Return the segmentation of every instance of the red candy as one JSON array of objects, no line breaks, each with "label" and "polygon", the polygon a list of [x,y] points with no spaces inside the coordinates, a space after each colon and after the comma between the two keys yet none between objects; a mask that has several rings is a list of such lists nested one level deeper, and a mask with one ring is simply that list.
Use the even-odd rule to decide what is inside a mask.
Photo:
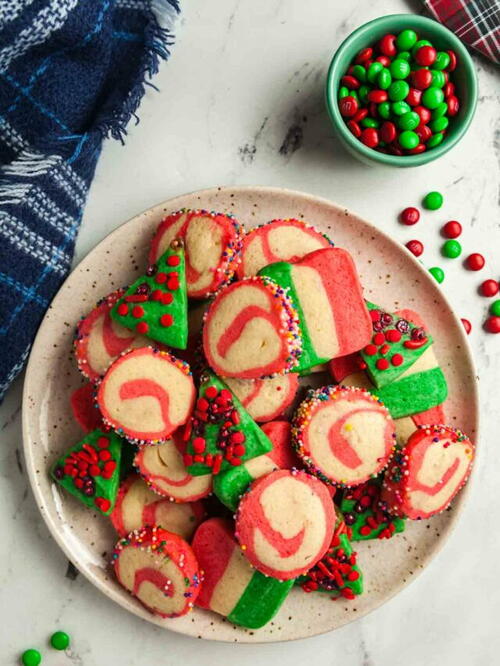
[{"label": "red candy", "polygon": [[420,47],[415,54],[415,59],[417,63],[423,67],[430,66],[435,62],[437,55],[437,51],[433,47],[428,45],[423,45],[425,46]]},{"label": "red candy", "polygon": [[141,318],[144,314],[144,310],[142,306],[137,305],[133,308],[132,312],[132,316],[135,318]]},{"label": "red candy", "polygon": [[366,108],[360,108],[353,117],[352,120],[353,120],[357,123],[361,122],[364,118],[368,116],[368,109]]},{"label": "red candy", "polygon": [[443,226],[442,231],[444,236],[451,239],[454,239],[460,236],[462,232],[462,225],[457,221],[453,220],[448,222]]},{"label": "red candy", "polygon": [[379,49],[382,54],[386,56],[391,57],[395,56],[397,52],[395,42],[396,40],[396,36],[392,34],[386,34],[379,42]]},{"label": "red candy", "polygon": [[351,117],[355,115],[358,110],[359,106],[358,101],[354,97],[350,96],[346,96],[339,101],[339,107],[341,115],[345,117]]},{"label": "red candy", "polygon": [[368,100],[371,102],[378,103],[376,104],[381,103],[387,101],[388,97],[388,93],[384,90],[380,90],[376,89],[377,90],[373,90],[368,93]]},{"label": "red candy", "polygon": [[146,334],[149,329],[147,322],[141,321],[143,322],[139,322],[136,326],[136,331],[141,334]]},{"label": "red candy", "polygon": [[368,61],[372,58],[373,53],[373,49],[371,47],[367,47],[369,48],[362,49],[358,54],[355,60],[356,64],[362,64]]},{"label": "red candy", "polygon": [[341,78],[341,84],[346,87],[350,89],[358,89],[360,86],[360,82],[354,76],[350,75],[346,75]]},{"label": "red candy", "polygon": [[356,138],[360,137],[362,132],[360,127],[358,123],[354,120],[351,120],[347,122],[347,126],[351,132]]},{"label": "red candy", "polygon": [[384,55],[383,55],[376,57],[376,62],[380,62],[384,67],[389,67],[391,63],[391,62],[390,58]]},{"label": "red candy", "polygon": [[487,279],[481,283],[480,288],[480,293],[486,297],[490,297],[494,296],[498,293],[500,289],[499,284],[496,280],[492,279]]},{"label": "red candy", "polygon": [[465,330],[467,335],[470,334],[472,327],[470,321],[464,318],[462,318],[461,321]]},{"label": "red candy", "polygon": [[408,149],[407,152],[409,154],[419,154],[425,151],[427,149],[426,148],[425,144],[421,143],[420,143],[412,149]]},{"label": "red candy", "polygon": [[390,366],[390,364],[388,360],[384,358],[381,358],[376,361],[376,365],[377,369],[382,370],[380,371],[387,370]]},{"label": "red candy", "polygon": [[455,85],[451,82],[448,81],[443,88],[443,91],[446,99],[454,95],[455,91]]},{"label": "red candy", "polygon": [[387,143],[391,143],[396,137],[396,126],[391,121],[387,121],[382,124],[380,131],[380,136],[381,140]]},{"label": "red candy", "polygon": [[422,95],[422,91],[416,88],[410,88],[409,92],[405,99],[406,103],[413,107],[415,107],[420,104]]},{"label": "red candy", "polygon": [[408,249],[414,256],[418,257],[421,256],[424,250],[424,246],[423,245],[420,241],[416,240],[411,240],[406,243],[407,250]]},{"label": "red candy", "polygon": [[421,122],[421,124],[426,125],[431,119],[431,111],[425,107],[420,105],[418,105],[412,110],[418,114]]},{"label": "red candy", "polygon": [[427,125],[420,125],[420,126],[416,128],[415,132],[419,138],[421,143],[426,143],[432,135],[432,131],[430,129]]},{"label": "red candy", "polygon": [[401,222],[406,225],[412,225],[418,222],[420,218],[420,214],[417,208],[413,207],[407,207],[401,212],[400,217]]},{"label": "red candy", "polygon": [[432,75],[429,69],[417,69],[412,72],[411,77],[411,81],[414,87],[420,90],[425,90],[431,85],[432,81]]},{"label": "red candy", "polygon": [[485,330],[491,333],[496,334],[500,333],[500,316],[490,316],[486,321],[484,325]]},{"label": "red candy", "polygon": [[485,259],[481,254],[477,253],[473,253],[468,256],[465,262],[466,267],[470,270],[476,271],[480,270],[484,267],[485,263]]},{"label": "red candy", "polygon": [[361,142],[368,147],[374,148],[378,145],[379,141],[379,136],[377,130],[374,128],[365,128],[362,132],[360,138]]},{"label": "red candy", "polygon": [[165,313],[167,314],[162,315],[160,319],[160,324],[164,327],[168,327],[172,325],[173,323],[173,317],[171,314]]},{"label": "red candy", "polygon": [[376,345],[382,345],[385,341],[385,337],[384,333],[380,332],[377,332],[373,337],[373,343]]},{"label": "red candy", "polygon": [[391,359],[391,362],[393,366],[399,366],[403,363],[403,359],[404,360],[402,355],[398,353],[397,353],[393,355]]},{"label": "red candy", "polygon": [[128,306],[126,303],[122,303],[118,306],[117,310],[118,314],[122,316],[123,316],[127,315],[128,311]]},{"label": "red candy", "polygon": [[453,72],[456,68],[457,64],[457,57],[454,51],[448,49],[447,54],[448,54],[450,58],[450,62],[447,69],[449,72]]},{"label": "red candy", "polygon": [[448,115],[452,117],[456,116],[459,110],[459,101],[457,97],[453,95],[447,98],[448,111]]}]

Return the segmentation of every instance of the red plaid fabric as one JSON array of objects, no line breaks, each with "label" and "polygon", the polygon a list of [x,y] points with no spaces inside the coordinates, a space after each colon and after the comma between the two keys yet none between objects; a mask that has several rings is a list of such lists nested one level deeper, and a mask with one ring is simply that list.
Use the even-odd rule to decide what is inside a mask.
[{"label": "red plaid fabric", "polygon": [[500,63],[500,2],[496,0],[423,0],[424,4],[434,18],[443,24],[457,35],[464,43],[477,50],[489,59],[498,64]]}]

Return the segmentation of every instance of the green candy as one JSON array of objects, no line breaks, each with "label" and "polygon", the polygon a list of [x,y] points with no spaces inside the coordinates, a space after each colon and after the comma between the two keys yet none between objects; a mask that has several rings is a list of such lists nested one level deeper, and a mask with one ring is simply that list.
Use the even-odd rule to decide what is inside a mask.
[{"label": "green candy", "polygon": [[417,128],[420,123],[420,118],[418,114],[414,111],[410,111],[405,113],[399,117],[397,123],[399,127],[403,130],[413,130]]},{"label": "green candy", "polygon": [[449,66],[450,62],[450,57],[447,52],[438,51],[437,54],[436,59],[433,65],[434,69],[439,70],[444,70]]},{"label": "green candy", "polygon": [[427,147],[430,148],[438,146],[443,140],[445,136],[441,133],[437,133],[432,136],[429,139],[426,143]]},{"label": "green candy", "polygon": [[370,91],[370,87],[364,84],[363,83],[358,90],[359,99],[363,102],[366,103],[368,100],[368,94]]},{"label": "green candy", "polygon": [[391,106],[390,102],[386,101],[379,104],[377,108],[378,113],[382,118],[388,120],[391,116]]},{"label": "green candy", "polygon": [[392,82],[392,77],[390,72],[388,68],[384,68],[377,74],[377,84],[380,89],[384,90],[388,89]]},{"label": "green candy", "polygon": [[410,130],[404,130],[399,136],[398,140],[402,148],[410,150],[416,147],[419,143],[419,139],[418,135],[414,132]]},{"label": "green candy", "polygon": [[355,90],[350,90],[349,93],[350,96],[354,98],[358,101],[359,97],[358,96],[358,92]]},{"label": "green candy", "polygon": [[41,663],[42,659],[41,655],[39,651],[35,649],[27,649],[22,655],[21,659],[23,666],[37,666]]},{"label": "green candy", "polygon": [[359,64],[354,66],[352,72],[353,76],[357,78],[360,82],[365,82],[366,80],[366,68]]},{"label": "green candy", "polygon": [[383,68],[383,67],[382,63],[376,61],[376,62],[371,63],[367,71],[367,80],[371,83],[375,83],[378,74]]},{"label": "green candy", "polygon": [[419,48],[420,48],[425,45],[430,46],[432,46],[432,44],[429,40],[421,39],[423,40],[418,40],[411,49],[413,57],[415,57],[415,55]]},{"label": "green candy", "polygon": [[394,102],[391,107],[393,113],[398,116],[401,116],[411,111],[411,108],[406,102],[402,101],[397,101],[399,102]]},{"label": "green candy", "polygon": [[462,252],[462,248],[460,243],[455,240],[448,240],[442,245],[441,252],[444,257],[451,258],[455,258],[459,257]]},{"label": "green candy", "polygon": [[404,100],[407,96],[409,92],[409,84],[405,81],[399,80],[393,82],[389,87],[388,92],[389,98],[393,101],[400,101]]},{"label": "green candy", "polygon": [[398,80],[407,78],[410,72],[410,66],[407,61],[398,58],[392,62],[389,69],[392,77]]},{"label": "green candy", "polygon": [[51,636],[50,643],[53,648],[60,651],[64,650],[68,648],[70,643],[70,638],[68,634],[61,631],[57,631]]},{"label": "green candy", "polygon": [[443,270],[439,267],[430,267],[429,272],[435,279],[438,283],[442,283],[444,281],[445,275]]},{"label": "green candy", "polygon": [[442,207],[443,201],[443,196],[440,192],[436,191],[432,191],[425,195],[422,202],[423,207],[429,210],[436,210]]},{"label": "green candy", "polygon": [[411,53],[408,51],[402,51],[397,54],[397,59],[405,60],[405,61],[409,62],[411,58]]},{"label": "green candy", "polygon": [[494,316],[500,316],[500,300],[495,300],[490,306],[490,313]]},{"label": "green candy", "polygon": [[431,113],[431,116],[433,120],[440,118],[446,114],[448,110],[448,106],[446,102],[443,102],[437,106]]},{"label": "green candy", "polygon": [[417,41],[417,36],[416,32],[410,29],[405,29],[397,36],[396,41],[396,46],[398,50],[407,51],[413,48]]},{"label": "green candy", "polygon": [[442,88],[445,84],[445,77],[443,72],[439,70],[433,69],[431,69],[432,82],[431,85],[438,88]]},{"label": "green candy", "polygon": [[430,129],[434,132],[436,133],[444,131],[448,126],[449,124],[449,119],[446,117],[440,117],[429,124]]},{"label": "green candy", "polygon": [[367,128],[378,128],[380,125],[379,121],[373,118],[367,117],[362,120],[360,124],[364,127]]},{"label": "green candy", "polygon": [[341,86],[339,90],[338,97],[340,99],[345,98],[343,97],[349,96],[350,92],[348,88],[345,86]]},{"label": "green candy", "polygon": [[444,93],[442,89],[432,86],[424,90],[422,97],[422,105],[432,110],[436,108],[443,102],[444,98]]}]

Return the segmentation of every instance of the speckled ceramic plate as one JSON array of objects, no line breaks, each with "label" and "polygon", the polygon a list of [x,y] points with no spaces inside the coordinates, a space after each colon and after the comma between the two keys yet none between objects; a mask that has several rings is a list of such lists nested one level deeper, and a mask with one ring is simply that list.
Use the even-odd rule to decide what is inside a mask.
[{"label": "speckled ceramic plate", "polygon": [[217,615],[198,609],[183,618],[164,620],[150,614],[115,582],[107,564],[116,537],[109,522],[83,506],[52,483],[47,472],[52,461],[82,435],[72,419],[69,406],[69,393],[83,383],[71,353],[73,332],[78,319],[90,309],[98,298],[134,280],[145,266],[148,245],[155,227],[165,214],[183,207],[195,207],[234,213],[248,228],[275,218],[295,217],[309,221],[331,236],[337,245],[347,248],[355,259],[367,298],[390,309],[413,308],[432,324],[435,346],[448,380],[450,397],[447,404],[448,422],[465,430],[475,442],[478,428],[478,397],[473,363],[462,327],[434,280],[403,247],[351,212],[326,200],[296,192],[269,188],[248,187],[211,189],[175,198],[150,209],[121,226],[101,242],[78,266],[63,285],[44,318],[32,350],[25,383],[23,413],[25,456],[36,501],[51,532],[68,557],[98,589],[129,611],[164,628],[194,636],[225,641],[261,642],[297,639],[333,630],[373,610],[404,587],[425,567],[447,538],[460,512],[465,496],[463,491],[450,510],[428,521],[412,522],[404,533],[389,541],[368,541],[356,545],[366,582],[366,592],[353,602],[331,602],[327,595],[304,594],[300,589],[294,589],[273,621],[257,632],[235,627]]}]

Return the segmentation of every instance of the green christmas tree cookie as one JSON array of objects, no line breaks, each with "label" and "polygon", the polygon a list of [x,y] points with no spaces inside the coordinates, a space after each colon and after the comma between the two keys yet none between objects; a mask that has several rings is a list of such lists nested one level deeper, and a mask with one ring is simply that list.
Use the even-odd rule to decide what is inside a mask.
[{"label": "green christmas tree cookie", "polygon": [[316,591],[329,593],[333,598],[340,597],[351,600],[363,593],[363,576],[357,564],[357,554],[354,552],[347,533],[345,522],[341,518],[337,523],[330,548],[321,560],[309,571],[296,579],[296,583],[300,585],[305,592],[311,592]]},{"label": "green christmas tree cookie", "polygon": [[119,485],[121,456],[122,452],[122,439],[112,431],[106,432],[100,429],[96,429],[87,434],[83,440],[73,447],[55,462],[51,470],[51,475],[60,485],[86,505],[92,508],[97,509],[106,515],[110,514],[114,507]]},{"label": "green christmas tree cookie", "polygon": [[366,371],[377,388],[381,388],[393,382],[410,368],[433,342],[432,337],[422,326],[418,326],[408,320],[387,312],[372,303],[367,302],[373,326],[373,334],[371,342],[362,349],[360,353],[366,366]]},{"label": "green christmas tree cookie", "polygon": [[389,515],[384,506],[380,501],[381,483],[381,477],[378,478],[370,480],[363,484],[346,490],[340,506],[346,524],[352,531],[351,541],[358,541],[379,538],[391,538],[395,534],[405,531],[405,519],[400,518]]},{"label": "green christmas tree cookie", "polygon": [[110,312],[112,319],[137,333],[168,346],[182,349],[186,349],[188,334],[187,311],[187,298],[184,249],[181,240],[174,240],[168,249],[160,258],[157,264],[148,267],[146,274],[134,282],[117,302]]},{"label": "green christmas tree cookie", "polygon": [[210,373],[205,375],[201,384],[194,414],[185,431],[185,439],[189,438],[187,453],[183,458],[189,474],[197,476],[209,473],[215,474],[240,465],[245,461],[273,450],[271,441],[253,420],[236,397],[222,380]]}]

